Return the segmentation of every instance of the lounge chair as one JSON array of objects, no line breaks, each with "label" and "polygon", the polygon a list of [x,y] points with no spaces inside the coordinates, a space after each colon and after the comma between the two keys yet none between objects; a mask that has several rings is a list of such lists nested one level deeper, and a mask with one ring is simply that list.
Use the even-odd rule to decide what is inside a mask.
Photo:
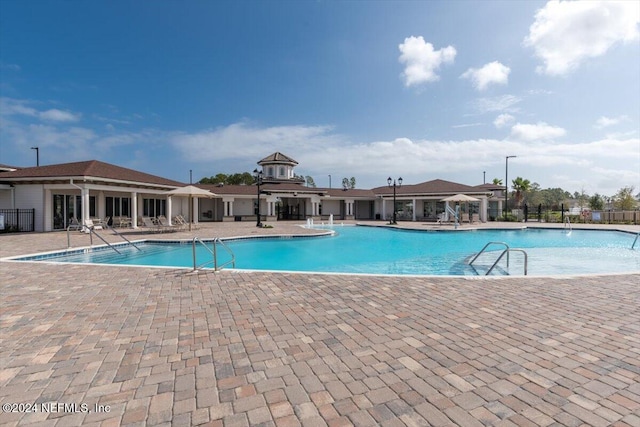
[{"label": "lounge chair", "polygon": [[101,230],[103,227],[100,225],[95,225],[92,219],[89,219],[84,221],[84,227],[89,229],[92,230]]},{"label": "lounge chair", "polygon": [[154,223],[153,220],[149,217],[141,217],[143,228],[147,229],[154,232],[161,232],[163,231],[163,227],[158,224]]},{"label": "lounge chair", "polygon": [[70,220],[69,226],[66,228],[69,230],[81,231],[83,228],[83,227],[74,216]]},{"label": "lounge chair", "polygon": [[159,225],[165,228],[165,230],[175,231],[179,231],[183,229],[184,226],[182,224],[178,224],[172,225],[174,224],[169,224],[169,222],[166,217],[160,215],[157,219]]},{"label": "lounge chair", "polygon": [[186,221],[182,215],[178,215],[173,218],[177,224],[179,224],[187,228],[191,227],[192,230],[196,230],[198,229],[197,224],[191,224],[190,226],[189,222]]}]

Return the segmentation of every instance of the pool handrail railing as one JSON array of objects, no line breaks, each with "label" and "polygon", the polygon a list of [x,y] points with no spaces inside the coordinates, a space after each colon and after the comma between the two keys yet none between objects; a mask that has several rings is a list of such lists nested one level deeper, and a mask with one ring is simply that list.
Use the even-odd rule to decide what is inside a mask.
[{"label": "pool handrail railing", "polygon": [[[228,264],[232,264],[232,268],[235,268],[235,255],[231,249],[218,237],[213,240],[212,245],[213,249],[210,249],[204,241],[197,237],[192,238],[193,267],[193,272],[209,264],[213,263],[215,271],[218,271]],[[206,250],[212,254],[212,260],[206,262],[199,265],[197,264],[196,249],[196,242],[200,243]],[[231,258],[230,260],[218,265],[217,254],[217,244],[219,244],[230,254]]]}]

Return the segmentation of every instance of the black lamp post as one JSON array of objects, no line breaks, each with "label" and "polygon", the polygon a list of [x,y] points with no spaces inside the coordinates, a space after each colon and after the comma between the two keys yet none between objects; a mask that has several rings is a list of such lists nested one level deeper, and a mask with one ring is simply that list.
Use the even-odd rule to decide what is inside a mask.
[{"label": "black lamp post", "polygon": [[263,172],[256,169],[252,172],[254,172],[254,177],[256,181],[257,187],[257,219],[256,226],[258,227],[262,227],[260,211],[260,188],[262,184]]},{"label": "black lamp post", "polygon": [[397,224],[396,217],[396,187],[400,187],[402,185],[402,181],[403,181],[401,177],[396,180],[390,177],[387,179],[388,185],[389,187],[393,187],[393,219],[391,223],[392,224]]},{"label": "black lamp post", "polygon": [[518,156],[513,155],[511,156],[506,156],[505,165],[505,197],[504,216],[504,220],[507,220],[508,204],[508,162],[509,158],[514,158]]},{"label": "black lamp post", "polygon": [[31,147],[32,150],[36,150],[36,153],[37,165],[39,168],[39,147]]}]

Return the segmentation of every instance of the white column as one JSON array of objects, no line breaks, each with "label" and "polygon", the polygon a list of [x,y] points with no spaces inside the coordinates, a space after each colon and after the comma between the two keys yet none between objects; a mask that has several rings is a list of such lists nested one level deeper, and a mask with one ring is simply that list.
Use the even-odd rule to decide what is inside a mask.
[{"label": "white column", "polygon": [[136,229],[138,228],[137,224],[138,210],[138,193],[136,192],[132,192],[131,195],[131,224],[132,228]]},{"label": "white column", "polygon": [[412,221],[416,222],[416,214],[417,206],[416,202],[417,202],[415,198],[412,200],[413,210]]},{"label": "white column", "polygon": [[192,201],[193,202],[192,207],[192,211],[193,217],[192,222],[197,225],[199,214],[198,216],[199,210],[199,198],[195,197],[194,197]]},{"label": "white column", "polygon": [[382,207],[382,219],[385,220],[386,220],[386,201],[383,197],[383,199],[381,199]]},{"label": "white column", "polygon": [[81,191],[82,201],[82,220],[85,221],[89,220],[90,218],[89,193],[89,189],[85,188],[84,187]]},{"label": "white column", "polygon": [[104,219],[106,216],[106,201],[105,196],[103,191],[100,191],[96,199],[96,212],[99,218]]},{"label": "white column", "polygon": [[479,216],[480,221],[484,223],[485,222],[487,221],[488,201],[487,197],[485,196],[486,197],[481,197],[480,209]]},{"label": "white column", "polygon": [[172,225],[172,197],[167,196],[166,205],[166,215],[169,225]]}]

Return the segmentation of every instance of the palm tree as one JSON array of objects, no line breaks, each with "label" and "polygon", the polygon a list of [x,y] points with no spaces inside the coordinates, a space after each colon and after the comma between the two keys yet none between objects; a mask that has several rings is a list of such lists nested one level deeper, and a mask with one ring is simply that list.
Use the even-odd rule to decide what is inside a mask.
[{"label": "palm tree", "polygon": [[512,181],[512,186],[515,191],[516,204],[520,207],[524,198],[525,193],[529,191],[531,187],[531,183],[529,180],[521,178],[522,177],[518,177]]},{"label": "palm tree", "polygon": [[502,179],[496,178],[494,178],[492,182],[495,185],[502,185]]}]

